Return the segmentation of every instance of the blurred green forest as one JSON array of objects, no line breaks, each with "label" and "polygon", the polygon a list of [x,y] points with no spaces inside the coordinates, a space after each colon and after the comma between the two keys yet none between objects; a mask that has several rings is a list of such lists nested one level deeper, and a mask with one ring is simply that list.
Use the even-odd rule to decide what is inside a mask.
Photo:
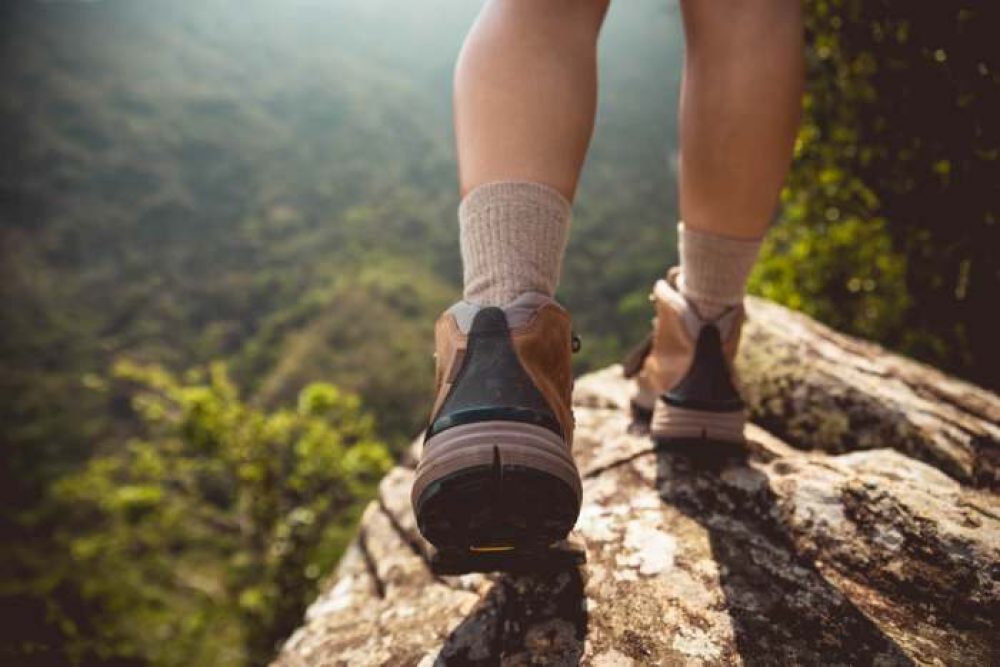
[{"label": "blurred green forest", "polygon": [[1000,22],[1000,5],[969,0],[950,3],[916,3],[903,0],[813,0],[807,2],[808,72],[803,121],[796,148],[796,162],[784,192],[781,219],[769,236],[751,288],[756,292],[802,310],[842,330],[868,337],[991,389],[1000,389],[1000,320],[996,317],[1000,284],[1000,55],[994,35]]},{"label": "blurred green forest", "polygon": [[[450,81],[454,57],[479,4],[452,0],[405,3],[379,0],[201,1],[105,0],[101,2],[11,2],[0,5],[0,443],[2,662],[6,664],[260,665],[296,624],[322,576],[334,565],[379,477],[419,428],[429,404],[433,318],[459,294],[454,163],[450,124]],[[998,11],[982,4],[808,1],[810,79],[796,165],[752,289],[992,388],[1000,387],[997,323],[1000,70],[990,36]],[[614,2],[601,42],[601,96],[597,130],[580,189],[560,294],[585,341],[578,372],[613,362],[648,327],[648,286],[674,259],[676,111],[683,43],[677,6],[659,0]]]}]

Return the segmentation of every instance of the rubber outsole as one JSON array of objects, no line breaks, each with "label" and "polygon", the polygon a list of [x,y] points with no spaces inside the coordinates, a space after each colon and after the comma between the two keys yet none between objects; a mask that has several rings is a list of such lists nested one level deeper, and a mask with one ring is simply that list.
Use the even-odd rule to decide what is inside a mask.
[{"label": "rubber outsole", "polygon": [[[532,425],[484,423],[453,428],[427,441],[415,482],[412,499],[419,530],[428,541],[441,551],[477,553],[486,558],[509,551],[526,551],[542,549],[565,538],[573,528],[579,513],[581,496],[579,476],[564,444],[558,449],[540,445],[533,438],[546,436],[531,432]],[[449,442],[433,441],[451,433]]]},{"label": "rubber outsole", "polygon": [[657,441],[692,440],[700,439],[740,444],[745,442],[744,430],[746,422],[746,411],[742,409],[728,412],[717,412],[685,408],[670,405],[661,399],[656,401],[650,421],[650,437]]},{"label": "rubber outsole", "polygon": [[579,566],[586,562],[586,548],[584,543],[568,539],[543,548],[520,548],[489,552],[471,552],[467,549],[459,550],[437,550],[431,553],[429,560],[431,571],[438,575],[455,575],[476,572],[547,573],[562,572]]}]

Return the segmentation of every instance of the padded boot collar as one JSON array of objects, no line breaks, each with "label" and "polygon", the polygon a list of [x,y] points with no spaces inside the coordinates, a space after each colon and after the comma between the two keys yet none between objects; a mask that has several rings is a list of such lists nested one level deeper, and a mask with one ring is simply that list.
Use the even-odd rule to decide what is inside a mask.
[{"label": "padded boot collar", "polygon": [[711,323],[717,327],[723,341],[727,341],[742,319],[743,307],[740,305],[729,308],[721,315],[713,320],[701,319],[694,304],[684,297],[677,287],[677,280],[679,276],[679,267],[673,267],[665,279],[658,280],[654,285],[653,298],[669,304],[678,315],[692,341],[696,341],[705,325]]},{"label": "padded boot collar", "polygon": [[[522,294],[502,308],[506,316],[508,328],[513,332],[525,327],[540,308],[551,303],[562,310],[561,306],[552,298],[538,292],[527,292]],[[450,307],[446,312],[451,314],[455,319],[456,324],[463,335],[468,335],[476,315],[483,307],[462,299]]]}]

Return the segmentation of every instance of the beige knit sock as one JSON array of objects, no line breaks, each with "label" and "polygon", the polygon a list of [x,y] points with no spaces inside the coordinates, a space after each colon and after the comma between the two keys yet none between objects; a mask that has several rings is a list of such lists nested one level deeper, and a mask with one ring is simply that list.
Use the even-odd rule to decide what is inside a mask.
[{"label": "beige knit sock", "polygon": [[463,200],[459,208],[460,242],[464,276],[464,300],[483,306],[503,306],[525,292],[534,291],[553,297],[560,276],[562,260],[567,240],[572,206],[558,191],[541,183],[513,181],[485,183],[473,189]]},{"label": "beige knit sock", "polygon": [[704,319],[713,319],[730,307],[741,303],[745,295],[747,280],[760,250],[762,239],[752,240],[734,239],[693,230],[679,222],[678,233],[681,273],[678,286],[681,293],[693,303],[699,315]]}]

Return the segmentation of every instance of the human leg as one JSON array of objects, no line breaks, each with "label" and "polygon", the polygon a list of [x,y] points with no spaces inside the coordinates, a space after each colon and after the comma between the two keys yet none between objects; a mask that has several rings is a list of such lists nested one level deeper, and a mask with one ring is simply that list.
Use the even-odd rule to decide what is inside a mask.
[{"label": "human leg", "polygon": [[680,266],[655,284],[652,296],[656,313],[652,335],[626,361],[626,375],[637,377],[639,390],[632,403],[638,419],[651,421],[651,435],[660,440],[695,438],[730,441],[742,441],[746,413],[734,379],[732,364],[739,342],[746,284],[789,166],[799,116],[803,66],[802,21],[799,0],[682,0],[687,41],[680,109],[681,126],[680,194],[683,223],[679,227]]},{"label": "human leg", "polygon": [[609,0],[493,0],[487,3],[468,35],[456,65],[454,85],[454,109],[460,183],[463,197],[483,183],[502,181],[526,181],[544,184],[559,191],[567,201],[572,201],[593,128],[597,94],[597,38]]},{"label": "human leg", "polygon": [[461,191],[464,198],[459,213],[465,299],[481,305],[502,306],[524,292],[534,291],[554,296],[570,225],[570,207],[593,128],[597,90],[596,43],[608,0],[495,0],[487,3],[467,37],[456,66],[454,93],[455,130]]},{"label": "human leg", "polygon": [[568,232],[571,202],[592,130],[596,100],[596,39],[608,0],[495,0],[487,4],[468,37],[456,68],[455,117],[462,200],[459,215],[465,298],[443,314],[436,325],[437,393],[411,498],[421,532],[442,550],[490,553],[538,548],[567,535],[576,519],[580,502],[580,480],[570,450],[573,435],[571,354],[573,339],[569,315],[553,300]]},{"label": "human leg", "polygon": [[680,104],[681,149],[680,166],[680,209],[683,222],[679,232],[682,273],[680,290],[710,317],[740,302],[761,240],[777,205],[780,189],[787,174],[799,120],[803,82],[803,32],[800,0],[682,0],[686,42],[685,65]]}]

